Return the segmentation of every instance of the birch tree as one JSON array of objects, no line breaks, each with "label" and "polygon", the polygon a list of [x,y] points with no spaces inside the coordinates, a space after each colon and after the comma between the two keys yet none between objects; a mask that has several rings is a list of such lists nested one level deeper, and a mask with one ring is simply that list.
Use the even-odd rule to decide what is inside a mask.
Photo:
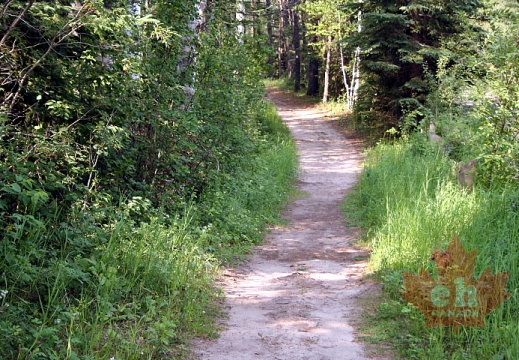
[{"label": "birch tree", "polygon": [[245,34],[245,14],[246,10],[245,9],[245,5],[243,0],[238,0],[237,3],[236,17],[237,25],[237,37],[239,42],[243,44],[243,38]]},{"label": "birch tree", "polygon": [[322,100],[323,104],[326,104],[328,101],[329,88],[330,68],[331,59],[332,43],[332,36],[328,34],[325,49],[326,57],[325,65],[324,84],[323,96]]},{"label": "birch tree", "polygon": [[182,73],[189,70],[192,73],[187,78],[191,80],[183,86],[187,97],[186,106],[188,106],[195,92],[196,72],[192,69],[196,66],[197,47],[198,39],[200,31],[202,30],[205,24],[205,11],[207,4],[207,0],[198,0],[195,4],[195,11],[193,17],[189,20],[187,25],[191,32],[190,34],[187,34],[181,39],[184,44],[183,50],[177,65],[177,72]]},{"label": "birch tree", "polygon": [[[308,35],[311,40],[309,44],[315,51],[321,55],[321,62],[324,63],[324,79],[322,99],[323,103],[327,102],[330,96],[330,83],[331,79],[336,77],[334,71],[340,71],[342,74],[343,84],[346,96],[350,99],[352,87],[346,78],[347,67],[350,65],[351,58],[345,59],[344,52],[342,46],[339,41],[342,39],[342,34],[351,31],[351,23],[342,20],[347,17],[341,17],[341,7],[344,3],[328,0],[319,0],[305,3],[300,7],[310,18],[307,25],[308,29]],[[348,69],[349,74],[354,72]],[[333,94],[335,98],[339,94]]]},{"label": "birch tree", "polygon": [[[339,47],[341,64],[341,68],[346,97],[346,104],[348,109],[352,109],[358,97],[358,91],[360,84],[360,55],[361,49],[359,45],[355,47],[353,58],[350,62],[351,66],[350,72],[351,76],[349,82],[347,77],[344,53],[342,26],[344,21],[345,29],[351,29],[353,24],[346,20],[342,20],[346,18],[341,15],[341,10],[336,11],[339,24]],[[361,19],[362,21],[362,13],[361,9],[357,9],[357,32],[360,33],[362,29]]]}]

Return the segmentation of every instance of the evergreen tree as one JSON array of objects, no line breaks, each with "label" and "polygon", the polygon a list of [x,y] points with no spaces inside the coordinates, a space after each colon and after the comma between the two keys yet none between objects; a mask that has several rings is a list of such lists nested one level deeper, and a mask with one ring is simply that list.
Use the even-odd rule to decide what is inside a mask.
[{"label": "evergreen tree", "polygon": [[363,81],[356,109],[357,116],[364,121],[374,122],[383,127],[400,126],[403,114],[413,114],[419,117],[420,109],[430,88],[425,78],[425,71],[435,74],[436,68],[436,61],[442,50],[442,41],[464,31],[473,25],[469,19],[476,17],[482,4],[477,1],[402,0],[396,2],[385,0],[368,0],[358,4],[363,13],[362,30],[347,41],[353,46],[360,46],[362,50],[362,63]]}]

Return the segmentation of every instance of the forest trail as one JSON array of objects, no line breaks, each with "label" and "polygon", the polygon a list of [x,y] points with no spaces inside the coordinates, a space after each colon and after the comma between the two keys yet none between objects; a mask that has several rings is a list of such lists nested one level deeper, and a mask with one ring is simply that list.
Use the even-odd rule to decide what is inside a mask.
[{"label": "forest trail", "polygon": [[374,289],[362,281],[367,253],[353,244],[359,234],[358,229],[345,226],[339,205],[347,190],[355,184],[360,170],[360,140],[353,138],[346,138],[324,113],[290,95],[277,90],[269,90],[269,98],[276,106],[280,115],[291,131],[298,148],[300,168],[298,188],[304,194],[286,209],[284,216],[288,221],[287,225],[271,229],[264,243],[258,246],[247,262],[226,270],[220,284],[225,292],[228,318],[223,320],[224,331],[219,339],[199,341],[194,351],[195,359],[313,359],[368,359],[362,344],[355,341],[355,330],[351,325],[360,311],[357,297]]}]

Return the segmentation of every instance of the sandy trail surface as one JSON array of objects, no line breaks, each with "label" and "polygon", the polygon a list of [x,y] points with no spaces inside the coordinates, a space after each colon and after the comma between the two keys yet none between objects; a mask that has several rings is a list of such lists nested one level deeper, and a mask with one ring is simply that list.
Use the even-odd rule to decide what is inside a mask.
[{"label": "sandy trail surface", "polygon": [[286,209],[284,216],[288,221],[287,225],[272,229],[247,262],[226,270],[220,284],[225,292],[228,317],[223,320],[224,331],[218,339],[201,341],[195,346],[194,359],[313,359],[367,359],[362,344],[355,341],[355,329],[351,326],[360,309],[355,299],[371,289],[362,281],[367,253],[353,244],[359,234],[358,229],[345,226],[339,205],[346,193],[354,184],[360,171],[360,142],[354,138],[344,137],[325,113],[294,99],[291,95],[272,89],[268,95],[292,133],[298,148],[300,166],[299,189],[304,194]]}]

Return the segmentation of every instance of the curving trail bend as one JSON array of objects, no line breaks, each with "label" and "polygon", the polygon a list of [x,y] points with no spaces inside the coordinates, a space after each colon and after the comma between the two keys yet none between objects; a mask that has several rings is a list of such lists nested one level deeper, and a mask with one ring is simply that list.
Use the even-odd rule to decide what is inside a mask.
[{"label": "curving trail bend", "polygon": [[280,115],[290,129],[298,147],[300,170],[298,187],[305,195],[296,200],[285,210],[284,217],[289,221],[286,226],[272,229],[248,261],[236,268],[227,269],[221,284],[225,293],[229,318],[224,321],[225,330],[219,339],[200,342],[194,351],[195,358],[211,360],[272,359],[368,359],[361,343],[355,341],[355,329],[351,326],[360,309],[355,297],[373,290],[361,280],[367,266],[362,260],[368,253],[353,245],[358,235],[358,229],[345,226],[339,205],[348,189],[357,181],[361,159],[359,140],[343,136],[322,111],[301,103],[288,94],[270,89],[269,98],[277,107]]}]

